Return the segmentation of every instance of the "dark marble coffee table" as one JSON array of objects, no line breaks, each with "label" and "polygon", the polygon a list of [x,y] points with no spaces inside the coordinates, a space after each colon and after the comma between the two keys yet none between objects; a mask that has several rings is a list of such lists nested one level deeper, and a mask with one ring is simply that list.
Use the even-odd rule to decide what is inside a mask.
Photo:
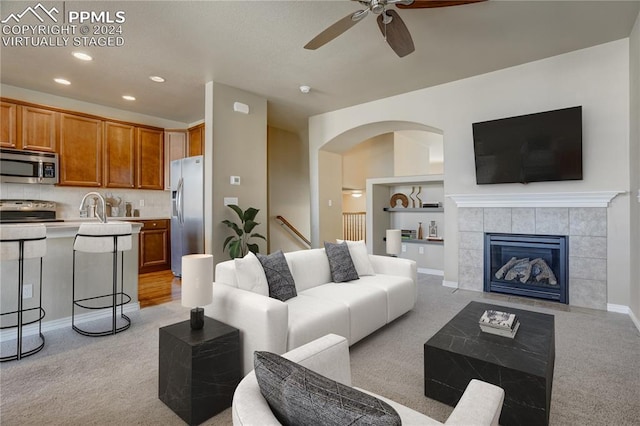
[{"label": "dark marble coffee table", "polygon": [[[500,425],[548,425],[555,354],[554,316],[508,307],[476,302],[471,302],[424,344],[425,396],[453,406],[458,402],[470,380],[476,378],[502,387],[506,393],[500,421]],[[485,333],[480,330],[478,320],[486,309],[493,309],[517,314],[521,322],[520,327],[514,339]]]}]

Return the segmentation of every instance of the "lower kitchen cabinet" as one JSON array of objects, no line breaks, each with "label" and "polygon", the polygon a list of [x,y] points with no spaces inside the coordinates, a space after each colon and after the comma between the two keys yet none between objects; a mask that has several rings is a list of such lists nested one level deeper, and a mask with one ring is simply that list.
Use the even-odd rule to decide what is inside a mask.
[{"label": "lower kitchen cabinet", "polygon": [[158,220],[142,220],[136,221],[143,224],[140,231],[139,242],[139,273],[153,272],[170,269],[171,265],[170,240],[170,223],[169,219],[160,219]]}]

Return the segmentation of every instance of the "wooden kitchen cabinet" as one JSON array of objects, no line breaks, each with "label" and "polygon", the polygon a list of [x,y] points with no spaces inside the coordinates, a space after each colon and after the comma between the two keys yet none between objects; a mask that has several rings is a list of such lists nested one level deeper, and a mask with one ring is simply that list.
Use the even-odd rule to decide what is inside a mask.
[{"label": "wooden kitchen cabinet", "polygon": [[59,123],[59,137],[58,146],[60,174],[60,180],[59,185],[70,186],[102,187],[103,149],[102,142],[102,121],[97,119],[65,113],[61,113]]},{"label": "wooden kitchen cabinet", "polygon": [[23,105],[19,107],[20,120],[19,121],[20,125],[18,147],[22,149],[52,152],[56,151],[58,132],[57,133],[58,115],[57,111],[29,106]]},{"label": "wooden kitchen cabinet", "polygon": [[115,122],[104,121],[104,183],[106,187],[117,188],[136,188],[135,178],[136,150],[136,141],[135,137],[136,129],[134,126]]},{"label": "wooden kitchen cabinet", "polygon": [[18,139],[17,134],[17,117],[18,105],[3,101],[0,104],[0,147],[7,148],[17,148]]},{"label": "wooden kitchen cabinet", "polygon": [[140,231],[139,238],[139,273],[154,272],[171,268],[170,237],[170,224],[169,219],[161,219],[157,220],[143,220],[137,221],[143,225]]},{"label": "wooden kitchen cabinet", "polygon": [[188,157],[193,156],[204,155],[204,124],[199,124],[199,125],[192,127],[188,129],[188,144],[187,155]]},{"label": "wooden kitchen cabinet", "polygon": [[164,189],[164,141],[163,136],[164,132],[160,129],[155,129],[140,127],[136,129],[137,162],[136,181],[138,189]]},{"label": "wooden kitchen cabinet", "polygon": [[188,134],[186,130],[165,130],[164,136],[165,152],[164,170],[165,190],[170,190],[171,178],[170,174],[171,162],[175,160],[184,158],[186,150]]}]

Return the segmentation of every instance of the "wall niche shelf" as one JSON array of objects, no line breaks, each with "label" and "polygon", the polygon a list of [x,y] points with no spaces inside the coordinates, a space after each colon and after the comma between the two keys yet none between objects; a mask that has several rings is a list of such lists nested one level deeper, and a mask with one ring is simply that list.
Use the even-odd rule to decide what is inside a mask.
[{"label": "wall niche shelf", "polygon": [[405,239],[401,240],[402,243],[415,244],[434,244],[441,245],[444,243],[444,239],[437,240],[421,239]]},{"label": "wall niche shelf", "polygon": [[[425,238],[428,233],[428,226],[431,221],[435,221],[442,240],[414,239],[403,239],[402,243],[405,249],[399,257],[415,260],[418,268],[433,270],[444,270],[444,222],[444,204],[445,200],[443,175],[421,175],[419,176],[403,176],[376,178],[367,178],[367,244],[369,251],[373,254],[386,255],[385,233],[387,229],[395,229],[416,230],[421,222]],[[403,194],[408,197],[411,193],[415,195],[419,188],[419,203],[440,203],[438,207],[391,207],[390,201],[395,194]]]},{"label": "wall niche shelf", "polygon": [[434,208],[436,207],[418,208],[401,208],[403,207],[397,208],[385,207],[383,210],[387,212],[402,212],[425,213],[431,213],[444,212],[444,208],[440,207]]}]

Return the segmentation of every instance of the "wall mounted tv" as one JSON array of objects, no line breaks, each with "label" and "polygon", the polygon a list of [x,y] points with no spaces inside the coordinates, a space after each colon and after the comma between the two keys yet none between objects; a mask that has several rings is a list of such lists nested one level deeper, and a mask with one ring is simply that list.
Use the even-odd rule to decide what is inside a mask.
[{"label": "wall mounted tv", "polygon": [[545,181],[579,180],[583,179],[582,168],[582,106],[568,108],[482,122],[473,123],[473,133],[477,184],[516,183],[525,183]]}]

